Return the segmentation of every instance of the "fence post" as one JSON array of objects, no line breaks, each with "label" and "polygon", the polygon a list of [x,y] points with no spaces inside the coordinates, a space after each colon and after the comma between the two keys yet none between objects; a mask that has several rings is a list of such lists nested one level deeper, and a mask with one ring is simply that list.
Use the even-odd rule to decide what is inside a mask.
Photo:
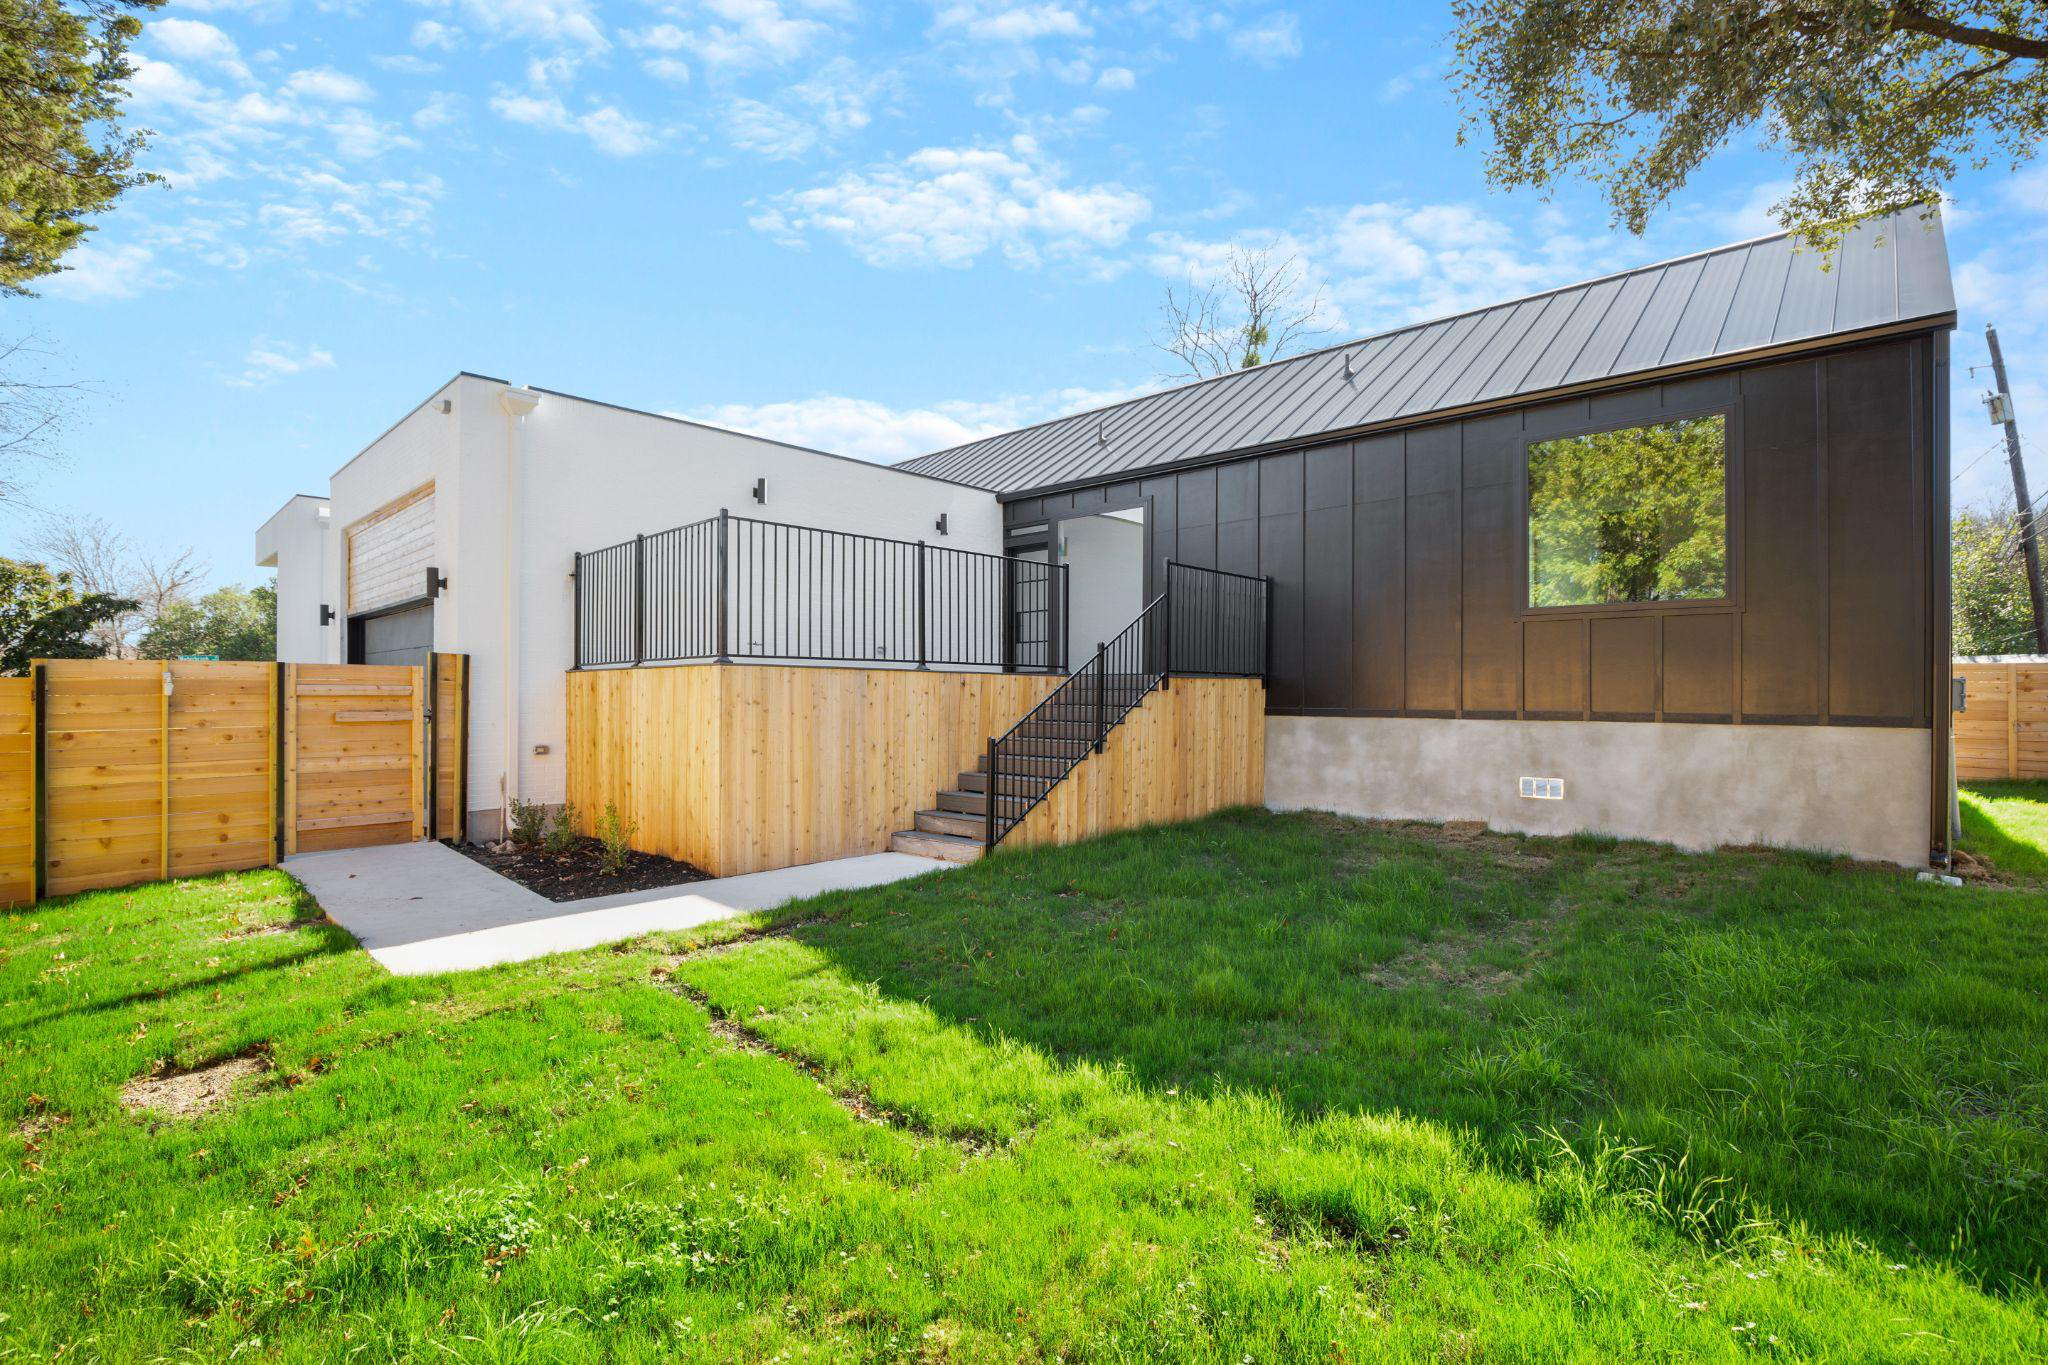
[{"label": "fence post", "polygon": [[729,559],[728,550],[730,514],[728,509],[721,508],[718,519],[716,551],[717,565],[717,599],[716,603],[717,663],[730,663],[728,606],[729,584]]},{"label": "fence post", "polygon": [[985,851],[992,851],[997,842],[997,802],[1000,790],[999,769],[999,751],[997,739],[991,735],[987,744],[987,787],[985,795],[985,830],[984,837]]},{"label": "fence post", "polygon": [[1107,667],[1106,644],[1099,641],[1094,661],[1097,671],[1096,694],[1096,735],[1093,746],[1095,752],[1102,752],[1108,726],[1106,688]]},{"label": "fence post", "polygon": [[1017,560],[1004,556],[1000,561],[1002,578],[999,609],[1000,653],[1002,672],[1013,673],[1018,669],[1019,646],[1015,605],[1017,589]]},{"label": "fence post", "polygon": [[31,706],[32,712],[31,761],[33,772],[31,851],[32,864],[31,903],[44,899],[47,892],[46,867],[46,811],[47,803],[46,704],[47,688],[46,665],[39,660],[31,664],[33,680]]},{"label": "fence post", "polygon": [[645,534],[635,534],[634,583],[634,665],[639,666],[644,662],[646,603],[647,592],[645,550]]},{"label": "fence post", "polygon": [[581,551],[574,553],[572,569],[572,621],[573,643],[573,668],[579,670],[583,667],[583,606],[581,570],[583,556]]},{"label": "fence post", "polygon": [[1259,675],[1263,683],[1269,680],[1273,625],[1272,596],[1273,590],[1273,578],[1267,575],[1263,580],[1261,650]]},{"label": "fence post", "polygon": [[926,669],[928,665],[926,601],[926,543],[921,539],[917,544],[915,583],[916,603],[917,668]]},{"label": "fence post", "polygon": [[1174,608],[1172,564],[1169,560],[1166,571],[1166,586],[1162,601],[1161,654],[1160,668],[1162,690],[1170,690],[1173,662],[1172,645],[1173,641],[1172,630]]}]

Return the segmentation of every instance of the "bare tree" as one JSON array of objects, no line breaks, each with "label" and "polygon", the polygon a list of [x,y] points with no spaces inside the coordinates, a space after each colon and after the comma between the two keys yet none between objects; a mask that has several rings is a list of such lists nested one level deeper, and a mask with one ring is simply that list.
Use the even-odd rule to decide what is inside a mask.
[{"label": "bare tree", "polygon": [[0,341],[0,505],[25,506],[25,486],[30,465],[53,462],[57,456],[55,439],[61,430],[70,399],[83,390],[75,383],[52,382],[42,377],[40,365],[49,354],[32,335]]},{"label": "bare tree", "polygon": [[102,623],[93,632],[110,657],[134,657],[136,642],[169,606],[189,599],[205,578],[207,567],[191,548],[167,549],[142,546],[100,517],[88,515],[48,515],[28,536],[29,549],[57,568],[70,572],[81,590],[133,601],[136,607]]},{"label": "bare tree", "polygon": [[1230,245],[1221,275],[1204,287],[1191,274],[1184,289],[1168,288],[1162,306],[1165,328],[1157,346],[1177,359],[1194,378],[1202,378],[1254,367],[1291,354],[1308,338],[1330,330],[1320,322],[1325,294],[1320,286],[1309,292],[1306,271],[1297,255],[1276,256],[1278,242],[1259,248]]}]

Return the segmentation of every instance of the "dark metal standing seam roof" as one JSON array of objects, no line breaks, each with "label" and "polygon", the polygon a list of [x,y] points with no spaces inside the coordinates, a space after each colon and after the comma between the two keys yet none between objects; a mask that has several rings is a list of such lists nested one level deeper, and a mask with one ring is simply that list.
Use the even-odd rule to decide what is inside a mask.
[{"label": "dark metal standing seam roof", "polygon": [[1008,494],[1104,481],[1148,469],[1517,401],[1628,378],[1728,362],[1747,353],[1774,351],[1922,321],[1952,320],[1955,307],[1942,222],[1934,209],[1910,208],[1861,220],[1825,255],[1783,234],[1721,248],[1445,318],[1416,324],[972,442],[894,466]]}]

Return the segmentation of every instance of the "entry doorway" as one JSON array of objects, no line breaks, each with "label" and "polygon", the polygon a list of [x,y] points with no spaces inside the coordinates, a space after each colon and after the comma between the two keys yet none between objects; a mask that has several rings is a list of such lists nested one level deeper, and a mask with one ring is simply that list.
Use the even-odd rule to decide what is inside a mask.
[{"label": "entry doorway", "polygon": [[1068,568],[1069,611],[1067,624],[1070,667],[1077,668],[1092,657],[1098,645],[1115,639],[1143,610],[1146,598],[1147,524],[1144,506],[1061,519],[1053,526],[1054,548],[1059,560]]}]

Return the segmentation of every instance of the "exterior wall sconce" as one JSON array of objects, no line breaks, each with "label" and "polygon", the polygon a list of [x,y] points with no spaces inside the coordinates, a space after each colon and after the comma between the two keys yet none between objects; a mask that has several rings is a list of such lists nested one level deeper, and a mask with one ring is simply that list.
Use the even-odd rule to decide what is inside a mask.
[{"label": "exterior wall sconce", "polygon": [[935,524],[937,533],[942,536],[948,534],[948,515],[942,512],[938,517]]},{"label": "exterior wall sconce", "polygon": [[758,504],[765,505],[765,477],[758,477],[752,491],[753,500]]},{"label": "exterior wall sconce", "polygon": [[332,623],[336,618],[336,614],[331,605],[322,603],[319,609],[319,624],[324,627]]},{"label": "exterior wall sconce", "polygon": [[439,597],[440,593],[448,587],[448,578],[435,567],[429,566],[426,570],[426,597],[431,600]]}]

